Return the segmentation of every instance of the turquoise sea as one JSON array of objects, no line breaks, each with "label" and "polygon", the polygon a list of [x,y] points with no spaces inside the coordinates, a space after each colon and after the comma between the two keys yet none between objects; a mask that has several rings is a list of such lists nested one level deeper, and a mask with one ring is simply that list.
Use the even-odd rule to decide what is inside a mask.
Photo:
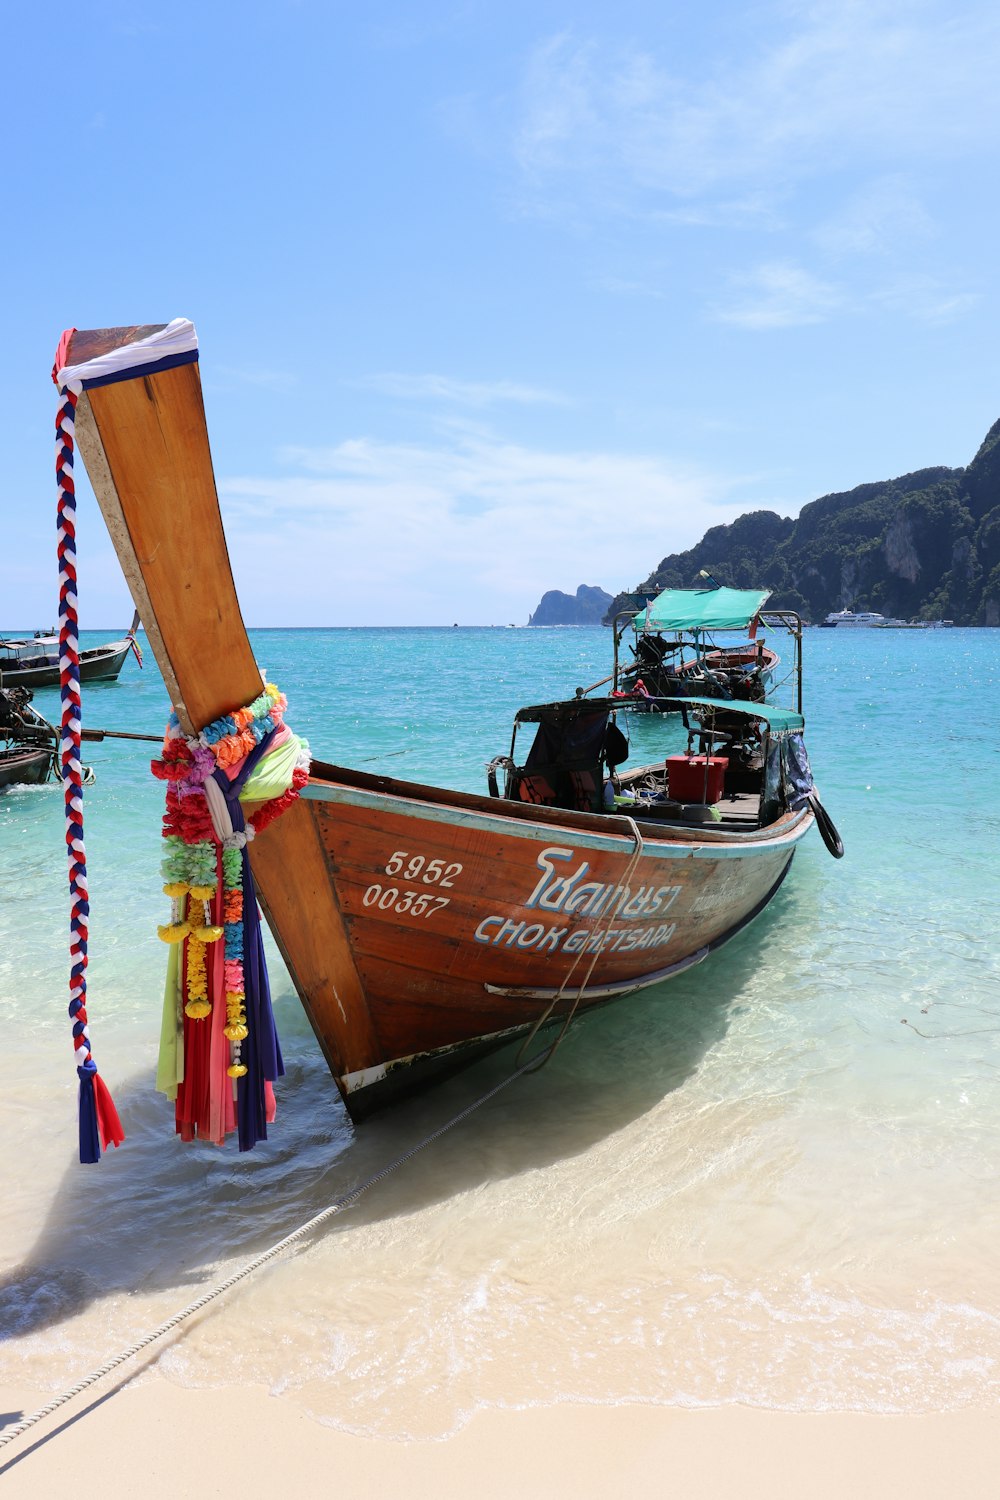
[{"label": "turquoise sea", "polygon": [[[818,785],[848,850],[838,863],[811,834],[770,910],[722,951],[674,981],[579,1021],[549,1067],[511,1087],[298,1250],[217,1302],[135,1374],[200,1387],[254,1382],[345,1430],[395,1437],[448,1434],[480,1407],[521,1407],[565,1400],[913,1412],[995,1403],[1000,1395],[1000,956],[1000,803],[1000,631],[806,631],[806,733]],[[89,1004],[94,1053],[118,1103],[129,1139],[94,1168],[75,1163],[75,1074],[66,1005],[68,906],[60,787],[47,786],[0,795],[0,1130],[5,1211],[0,1239],[0,1388],[53,1395],[414,1143],[509,1071],[513,1053],[501,1053],[427,1096],[355,1130],[346,1117],[273,944],[270,970],[287,1070],[271,1141],[250,1155],[177,1142],[169,1104],[152,1091],[165,955],[154,929],[166,917],[157,866],[162,788],[147,772],[151,747],[109,741],[85,749],[98,778],[85,797],[92,914]],[[252,631],[259,662],[289,695],[289,720],[323,758],[471,790],[485,790],[485,762],[509,747],[512,711],[597,681],[611,666],[607,630],[448,629]],[[87,725],[159,733],[168,705],[149,650],[144,672],[129,660],[119,683],[85,691]],[[654,725],[634,723],[634,758],[651,759]],[[57,692],[37,691],[35,706],[55,719]]]}]

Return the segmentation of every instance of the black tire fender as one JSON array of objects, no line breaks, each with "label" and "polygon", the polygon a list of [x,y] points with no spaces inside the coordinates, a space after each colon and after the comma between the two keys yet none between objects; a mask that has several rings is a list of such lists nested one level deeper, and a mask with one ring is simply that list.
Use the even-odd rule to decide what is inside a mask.
[{"label": "black tire fender", "polygon": [[808,799],[808,804],[813,811],[820,834],[827,849],[834,858],[839,859],[844,856],[845,851],[843,842],[835,825],[816,794],[811,794]]}]

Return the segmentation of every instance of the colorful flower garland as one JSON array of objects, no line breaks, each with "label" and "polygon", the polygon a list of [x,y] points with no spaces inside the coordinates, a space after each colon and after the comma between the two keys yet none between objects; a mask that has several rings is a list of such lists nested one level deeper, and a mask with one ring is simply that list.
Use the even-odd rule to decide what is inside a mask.
[{"label": "colorful flower garland", "polygon": [[[245,852],[247,843],[293,802],[308,779],[308,748],[283,725],[287,700],[274,684],[269,684],[252,704],[220,717],[195,736],[185,738],[175,714],[168,723],[161,759],[151,762],[152,773],[167,783],[163,830],[165,850],[161,868],[172,907],[170,922],[157,929],[163,942],[181,945],[180,991],[183,999],[183,1045],[194,1044],[208,1077],[194,1080],[182,1103],[180,1090],[185,1082],[184,1066],[174,1067],[179,1131],[220,1139],[219,1121],[226,1113],[218,1098],[218,1049],[198,1042],[188,1028],[213,1017],[215,1000],[224,998],[225,1020],[221,1033],[228,1045],[225,1073],[233,1082],[246,1078],[250,1069],[242,1051],[250,1034],[245,946],[249,919],[257,949],[260,942],[252,880]],[[281,793],[262,802],[245,822],[234,806],[251,775],[256,775],[271,753],[287,752],[290,740],[295,754],[290,780]],[[251,997],[256,1014],[264,1004],[273,1037],[265,972]],[[249,1149],[261,1132],[248,1128],[246,1142],[241,1118],[241,1149]],[[208,949],[222,941],[222,963],[208,962]],[[257,1079],[263,1095],[272,1081]]]}]

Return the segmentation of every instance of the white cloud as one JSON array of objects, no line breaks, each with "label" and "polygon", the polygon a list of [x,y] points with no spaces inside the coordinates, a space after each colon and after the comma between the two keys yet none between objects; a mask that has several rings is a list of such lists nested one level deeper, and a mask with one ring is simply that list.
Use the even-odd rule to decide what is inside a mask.
[{"label": "white cloud", "polygon": [[[545,39],[526,62],[512,146],[521,185],[520,208],[583,235],[599,220],[628,224],[634,245],[659,226],[780,236],[778,255],[761,254],[757,270],[732,274],[732,241],[713,235],[715,284],[729,280],[732,296],[716,295],[711,318],[752,331],[821,324],[847,311],[874,308],[916,321],[941,323],[961,318],[979,299],[965,288],[967,256],[947,186],[954,172],[977,171],[986,184],[1000,140],[995,81],[1000,71],[1000,10],[979,0],[953,6],[946,0],[765,0],[765,4],[730,12],[727,26],[699,26],[677,46],[664,26],[653,44],[626,44],[573,29]],[[630,266],[605,265],[591,283],[618,294],[652,293],[657,278],[630,274]],[[896,279],[885,287],[889,263]]]},{"label": "white cloud", "polygon": [[526,620],[547,588],[573,592],[582,581],[614,592],[647,574],[651,558],[693,544],[709,525],[733,518],[743,507],[728,496],[736,483],[711,474],[674,468],[655,458],[597,452],[535,451],[490,435],[468,433],[441,447],[383,443],[360,438],[327,448],[289,450],[283,457],[290,470],[279,478],[228,477],[219,484],[237,575],[253,591],[255,620],[280,575],[294,581],[292,594],[280,589],[284,623],[484,623]]},{"label": "white cloud", "polygon": [[932,0],[805,0],[758,9],[734,30],[728,55],[717,51],[700,78],[648,50],[610,46],[564,33],[537,48],[526,70],[514,152],[540,200],[549,196],[553,179],[574,180],[595,209],[619,204],[623,194],[665,193],[692,200],[737,192],[736,204],[763,186],[777,190],[860,159],[871,165],[949,159],[970,149],[988,152],[997,144],[995,81],[1000,61],[1000,14],[984,4],[954,9]]},{"label": "white cloud", "polygon": [[850,255],[887,255],[899,248],[934,235],[934,223],[920,199],[903,176],[889,175],[868,183],[851,196],[838,212],[832,215],[813,232],[812,237],[822,250],[835,257]]},{"label": "white cloud", "polygon": [[654,221],[683,227],[773,231],[785,229],[788,225],[788,213],[783,204],[784,192],[776,190],[760,191],[731,198],[723,197],[715,201],[686,202],[674,207],[657,209],[647,212],[646,217]]},{"label": "white cloud", "polygon": [[719,321],[752,330],[766,330],[821,323],[846,304],[844,296],[834,285],[821,280],[799,266],[782,261],[761,265],[753,272],[733,277],[732,284],[739,293],[739,300],[716,307],[714,316]]},{"label": "white cloud", "polygon": [[728,302],[719,302],[713,309],[714,320],[752,331],[765,331],[824,323],[837,313],[868,311],[880,308],[914,321],[938,326],[959,320],[983,300],[980,293],[958,289],[935,276],[915,273],[898,275],[891,283],[851,289],[851,293],[791,262],[771,262],[729,278],[733,294]]},{"label": "white cloud", "polygon": [[980,303],[982,299],[979,293],[961,291],[945,285],[937,278],[921,275],[906,276],[876,293],[873,299],[892,311],[904,313],[917,321],[933,325],[941,325],[951,323],[964,316]]},{"label": "white cloud", "polygon": [[479,382],[465,381],[442,375],[430,374],[409,375],[400,373],[387,372],[366,377],[354,383],[390,396],[406,400],[435,401],[470,407],[481,408],[501,403],[568,405],[567,398],[558,393],[509,381]]}]

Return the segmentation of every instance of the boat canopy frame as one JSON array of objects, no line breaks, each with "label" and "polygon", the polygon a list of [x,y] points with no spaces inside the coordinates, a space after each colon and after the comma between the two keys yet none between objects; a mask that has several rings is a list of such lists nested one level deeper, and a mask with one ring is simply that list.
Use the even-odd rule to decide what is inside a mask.
[{"label": "boat canopy frame", "polygon": [[[793,670],[795,682],[795,703],[799,716],[803,710],[803,674],[802,643],[803,623],[800,615],[794,610],[760,608],[747,623],[748,628],[756,619],[759,627],[783,630],[791,637],[793,644]],[[699,627],[681,631],[654,628],[637,630],[636,635],[659,635],[668,649],[678,650],[691,645],[698,658],[717,647],[711,639],[715,629]],[[613,691],[618,693],[621,670],[620,647],[625,634],[638,617],[632,609],[617,613],[612,622],[613,640],[613,672],[610,679]],[[768,591],[762,591],[763,599],[769,597]],[[748,592],[729,590],[730,594]],[[578,689],[581,696],[588,690]],[[758,590],[753,597],[761,596]]]},{"label": "boat canopy frame", "polygon": [[[804,732],[804,721],[802,713],[777,705],[739,700],[718,699],[707,696],[668,696],[657,700],[678,709],[697,707],[762,719],[775,734]],[[577,697],[523,707],[514,716],[515,734],[518,725],[540,722],[554,718],[568,720],[584,714],[615,713],[631,700],[632,695],[617,695],[600,698]]]},{"label": "boat canopy frame", "polygon": [[[602,798],[603,777],[614,775],[627,754],[628,742],[615,723],[615,713],[640,700],[637,694],[591,698],[582,696],[523,707],[515,713],[509,754],[497,756],[487,768],[490,796],[517,801],[522,783],[534,785],[535,791],[523,799],[533,803],[547,801],[568,811],[600,812],[607,805]],[[701,754],[716,754],[716,742],[724,746],[759,742],[761,785],[760,826],[766,826],[798,803],[790,800],[789,792],[801,792],[800,801],[814,788],[803,741],[804,717],[793,709],[775,704],[697,696],[664,696],[654,700],[661,710],[679,712],[688,735],[688,754],[694,737],[702,740]],[[519,727],[531,724],[539,730],[522,766],[515,758]],[[584,717],[596,722],[575,736],[572,725]],[[497,775],[502,766],[506,773],[505,791],[500,793]],[[700,718],[698,724],[690,721],[691,710]],[[558,741],[564,733],[567,737],[563,748]]]},{"label": "boat canopy frame", "polygon": [[666,589],[633,616],[633,627],[637,633],[684,633],[747,630],[760,613],[773,591],[766,589],[741,590],[720,585],[701,589]]},{"label": "boat canopy frame", "polygon": [[[758,722],[765,756],[770,742],[804,733],[804,719],[800,712],[777,705],[739,700],[727,700],[703,696],[658,697],[654,701],[665,711],[679,711],[686,729],[708,740],[733,738],[729,730],[715,730],[715,715],[722,715],[731,725],[733,716]],[[528,770],[528,762],[522,767],[517,764],[515,756],[519,728],[523,725],[548,725],[556,733],[566,729],[576,720],[586,716],[594,720],[603,720],[605,726],[615,724],[615,714],[639,698],[621,694],[599,698],[578,697],[522,707],[514,716],[509,755],[497,757],[489,768],[492,795],[499,795],[493,788],[496,770],[503,764],[512,775]],[[707,722],[699,729],[693,729],[687,717],[691,709],[707,715]],[[599,763],[604,760],[606,727],[601,729],[601,746],[597,753]],[[623,747],[625,742],[619,731],[618,738]]]}]

